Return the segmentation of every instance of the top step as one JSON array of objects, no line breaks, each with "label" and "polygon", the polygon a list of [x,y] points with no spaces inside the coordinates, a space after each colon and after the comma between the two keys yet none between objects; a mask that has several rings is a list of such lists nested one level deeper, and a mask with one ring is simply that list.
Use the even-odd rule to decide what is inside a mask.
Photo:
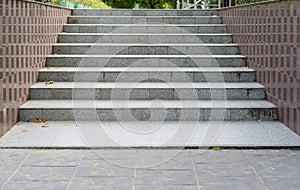
[{"label": "top step", "polygon": [[73,10],[73,15],[76,16],[213,16],[218,14],[217,10],[175,10],[177,9],[171,10],[163,10],[155,9],[157,10],[147,9],[77,9]]}]

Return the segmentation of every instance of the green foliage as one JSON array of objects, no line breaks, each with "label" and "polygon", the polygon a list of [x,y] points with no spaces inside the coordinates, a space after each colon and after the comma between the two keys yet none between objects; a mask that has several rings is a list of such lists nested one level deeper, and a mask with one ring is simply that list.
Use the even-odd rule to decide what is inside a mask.
[{"label": "green foliage", "polygon": [[114,8],[134,8],[151,9],[166,9],[175,8],[176,6],[176,0],[104,0],[105,3]]},{"label": "green foliage", "polygon": [[134,0],[104,0],[104,4],[105,3],[110,6],[114,8],[134,8],[136,3],[136,1]]},{"label": "green foliage", "polygon": [[60,5],[61,2],[65,2],[67,1],[75,3],[80,3],[88,6],[92,8],[97,8],[108,9],[112,7],[110,7],[100,0],[51,0],[51,3],[56,5]]}]

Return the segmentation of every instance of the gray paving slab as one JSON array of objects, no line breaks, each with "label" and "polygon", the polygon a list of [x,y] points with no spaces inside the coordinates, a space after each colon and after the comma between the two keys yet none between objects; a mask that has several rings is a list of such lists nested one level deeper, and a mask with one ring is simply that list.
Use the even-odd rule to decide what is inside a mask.
[{"label": "gray paving slab", "polygon": [[22,166],[18,171],[12,178],[13,181],[63,181],[67,181],[71,179],[73,175],[73,174],[76,170],[76,167],[54,166]]},{"label": "gray paving slab", "polygon": [[[109,190],[118,189],[128,189],[132,190],[137,189],[176,189],[198,190],[205,189],[253,189],[264,190],[268,189],[272,190],[283,189],[300,189],[300,183],[298,179],[300,151],[291,149],[247,149],[235,150],[231,149],[219,150],[197,149],[199,150],[179,149],[97,149],[75,150],[69,149],[65,150],[61,149],[0,149],[1,159],[8,161],[15,154],[17,158],[14,161],[17,168],[14,172],[7,174],[7,169],[1,169],[0,172],[2,180],[0,184],[0,188],[5,190],[18,189],[60,189],[64,190],[77,189],[105,189]],[[70,159],[75,157],[80,160],[72,165],[65,165],[55,166],[52,157],[59,162],[67,164]],[[50,159],[44,159],[41,166],[36,158],[40,156]],[[35,166],[24,165],[23,163],[33,163],[36,162]],[[266,173],[259,172],[259,167],[268,172]],[[2,164],[3,167],[10,168],[10,165]],[[265,163],[257,168],[257,163]]]},{"label": "gray paving slab", "polygon": [[26,190],[41,190],[39,189],[48,190],[64,190],[66,189],[68,185],[68,181],[10,181],[1,189],[10,190],[21,190],[19,189]]}]

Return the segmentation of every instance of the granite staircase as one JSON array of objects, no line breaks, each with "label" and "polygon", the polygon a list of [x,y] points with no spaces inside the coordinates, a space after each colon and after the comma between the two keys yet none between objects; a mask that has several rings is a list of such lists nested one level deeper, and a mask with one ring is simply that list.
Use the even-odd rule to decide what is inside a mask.
[{"label": "granite staircase", "polygon": [[[263,146],[268,144],[259,144],[258,139],[265,135],[258,130],[266,132],[270,130],[282,129],[283,125],[277,121],[278,115],[276,106],[265,100],[265,91],[263,86],[255,82],[255,71],[246,66],[245,57],[239,54],[238,45],[233,43],[231,34],[227,33],[226,25],[222,24],[222,19],[217,15],[217,11],[209,10],[92,10],[79,9],[74,10],[58,39],[58,43],[53,45],[53,54],[47,58],[46,67],[39,72],[39,81],[30,89],[30,100],[20,108],[20,121],[31,121],[37,118],[48,120],[53,127],[52,121],[62,128],[67,128],[64,124],[71,122],[84,138],[83,145],[72,140],[64,146],[113,147],[181,147],[216,146]],[[74,136],[74,132],[67,132],[66,136]],[[252,133],[256,130],[260,135]],[[269,129],[276,126],[276,129]]]}]

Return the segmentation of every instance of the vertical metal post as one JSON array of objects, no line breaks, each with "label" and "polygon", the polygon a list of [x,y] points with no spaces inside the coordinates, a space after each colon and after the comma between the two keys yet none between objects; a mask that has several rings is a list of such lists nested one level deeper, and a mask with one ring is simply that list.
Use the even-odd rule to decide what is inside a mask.
[{"label": "vertical metal post", "polygon": [[221,8],[221,0],[218,0],[218,8]]},{"label": "vertical metal post", "polygon": [[233,6],[232,5],[232,0],[229,0],[229,7]]},{"label": "vertical metal post", "polygon": [[198,0],[194,0],[194,9],[197,9],[197,3],[196,5],[197,1]]},{"label": "vertical metal post", "polygon": [[177,0],[176,9],[179,10],[180,8],[180,0]]}]

